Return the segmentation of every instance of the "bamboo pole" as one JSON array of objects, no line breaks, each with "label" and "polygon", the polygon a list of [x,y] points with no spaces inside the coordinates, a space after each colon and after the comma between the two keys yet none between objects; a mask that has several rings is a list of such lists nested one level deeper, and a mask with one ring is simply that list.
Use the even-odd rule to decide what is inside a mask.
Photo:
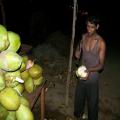
[{"label": "bamboo pole", "polygon": [[77,17],[76,16],[77,0],[73,0],[74,4],[73,11],[73,18],[72,31],[72,36],[70,50],[69,60],[68,69],[67,79],[66,86],[66,102],[65,100],[66,106],[68,106],[69,98],[69,89],[70,79],[71,73],[72,63],[73,49],[74,44],[75,32],[75,25]]},{"label": "bamboo pole", "polygon": [[4,7],[3,2],[4,1],[0,0],[0,4],[2,17],[2,21],[4,26],[6,26],[6,19]]}]

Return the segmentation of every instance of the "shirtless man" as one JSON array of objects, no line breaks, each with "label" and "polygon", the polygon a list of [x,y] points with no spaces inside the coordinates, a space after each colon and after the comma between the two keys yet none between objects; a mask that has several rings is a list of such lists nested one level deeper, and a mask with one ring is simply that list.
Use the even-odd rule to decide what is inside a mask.
[{"label": "shirtless man", "polygon": [[78,60],[79,59],[82,57],[82,65],[85,65],[87,69],[88,76],[83,78],[78,79],[76,87],[75,95],[74,108],[74,116],[78,119],[76,120],[81,120],[81,117],[84,111],[85,102],[87,99],[88,111],[88,120],[98,120],[98,110],[99,90],[98,92],[99,86],[99,71],[103,70],[104,66],[105,56],[106,47],[105,42],[101,36],[99,35],[98,35],[97,31],[99,27],[99,23],[98,19],[93,16],[89,17],[88,16],[87,25],[87,33],[82,36],[82,39],[80,43],[77,47],[75,52],[75,56]]}]

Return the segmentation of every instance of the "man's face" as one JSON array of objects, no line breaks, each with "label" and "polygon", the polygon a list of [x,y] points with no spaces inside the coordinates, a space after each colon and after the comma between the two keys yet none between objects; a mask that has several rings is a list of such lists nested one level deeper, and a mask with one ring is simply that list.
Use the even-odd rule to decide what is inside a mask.
[{"label": "man's face", "polygon": [[89,22],[87,22],[87,30],[89,34],[91,34],[95,33],[99,26],[94,26],[96,25]]}]

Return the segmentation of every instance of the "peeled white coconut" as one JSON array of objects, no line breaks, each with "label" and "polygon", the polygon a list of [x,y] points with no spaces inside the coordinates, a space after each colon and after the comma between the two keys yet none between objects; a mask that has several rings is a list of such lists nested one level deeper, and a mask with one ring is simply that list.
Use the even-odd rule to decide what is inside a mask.
[{"label": "peeled white coconut", "polygon": [[87,75],[86,69],[87,70],[86,66],[82,65],[77,69],[76,74],[78,77],[86,77]]},{"label": "peeled white coconut", "polygon": [[82,78],[87,77],[88,73],[87,72],[83,72],[81,75],[81,77],[84,77]]}]

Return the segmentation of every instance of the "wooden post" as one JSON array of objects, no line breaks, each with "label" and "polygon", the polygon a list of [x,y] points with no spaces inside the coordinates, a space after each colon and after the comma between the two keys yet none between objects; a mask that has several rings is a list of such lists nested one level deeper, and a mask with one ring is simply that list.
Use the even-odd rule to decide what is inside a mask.
[{"label": "wooden post", "polygon": [[29,101],[31,110],[33,110],[34,107],[38,99],[40,98],[39,102],[40,104],[40,120],[44,120],[45,118],[45,92],[46,84],[45,86],[46,83],[46,79],[43,84],[36,89],[33,93],[30,94],[28,93],[23,94],[26,95]]},{"label": "wooden post", "polygon": [[6,19],[4,7],[2,0],[0,0],[0,4],[2,17],[2,21],[4,26],[6,26]]},{"label": "wooden post", "polygon": [[40,106],[41,114],[40,118],[42,118],[39,120],[44,120],[45,116],[45,87],[43,87],[41,91],[40,102],[41,103]]},{"label": "wooden post", "polygon": [[69,86],[70,82],[71,70],[72,62],[73,50],[74,42],[75,34],[75,30],[76,16],[76,12],[77,4],[77,0],[74,0],[74,4],[73,13],[73,19],[72,32],[72,36],[71,43],[70,52],[69,59],[68,72],[67,76],[66,89],[66,99],[65,104],[66,102],[66,106],[68,106],[69,96]]}]

